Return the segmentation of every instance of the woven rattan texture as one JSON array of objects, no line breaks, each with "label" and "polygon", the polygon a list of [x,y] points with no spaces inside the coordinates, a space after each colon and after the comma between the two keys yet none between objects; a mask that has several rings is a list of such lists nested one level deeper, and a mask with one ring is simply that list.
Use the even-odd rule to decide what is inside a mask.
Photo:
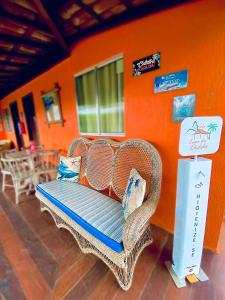
[{"label": "woven rattan texture", "polygon": [[68,156],[70,157],[74,157],[81,156],[81,162],[80,173],[80,177],[81,179],[86,176],[87,160],[87,156],[88,150],[90,143],[90,141],[86,139],[82,138],[81,138],[73,141],[70,148],[69,147]]},{"label": "woven rattan texture", "polygon": [[97,190],[102,190],[113,187],[112,188],[117,196],[122,199],[125,191],[131,169],[135,168],[146,181],[146,189],[145,198],[147,198],[150,192],[151,180],[155,176],[153,166],[152,168],[153,160],[158,154],[155,148],[150,144],[142,140],[129,140],[122,142],[115,142],[109,139],[99,139],[91,141],[85,138],[78,138],[73,141],[70,147],[68,154],[70,156],[81,156],[81,178],[85,177],[90,185]]},{"label": "woven rattan texture", "polygon": [[122,199],[125,192],[131,169],[135,168],[139,173],[146,181],[146,190],[145,197],[149,193],[150,185],[151,172],[152,168],[151,163],[152,163],[151,156],[148,150],[139,142],[132,141],[128,141],[121,146],[116,152],[113,173],[113,177],[112,186],[114,191],[119,198]]},{"label": "woven rattan texture", "polygon": [[112,171],[113,171],[112,167],[113,157],[113,151],[111,147],[107,142],[108,141],[101,140],[97,141],[91,145],[88,151],[87,162],[87,167],[86,176],[88,181],[91,186],[97,190],[102,190],[106,189],[110,186],[112,175]]}]

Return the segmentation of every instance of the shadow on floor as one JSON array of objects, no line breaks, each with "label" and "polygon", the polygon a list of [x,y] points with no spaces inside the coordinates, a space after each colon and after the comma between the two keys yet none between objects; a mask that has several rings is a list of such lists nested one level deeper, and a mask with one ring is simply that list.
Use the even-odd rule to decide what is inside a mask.
[{"label": "shadow on floor", "polygon": [[84,255],[81,251],[70,233],[65,230],[59,230],[48,213],[41,214],[38,201],[34,195],[22,196],[20,205],[15,205],[14,198],[14,193],[12,189],[8,189],[5,193],[0,193],[0,298],[16,300],[23,299],[68,299],[127,299],[174,300],[178,299],[185,300],[201,299],[208,300],[225,300],[225,253],[224,249],[225,239],[225,228],[221,232],[222,250],[220,256],[204,249],[202,266],[211,279],[207,282],[194,284],[182,289],[176,289],[164,265],[165,260],[171,260],[172,244],[172,235],[157,227],[153,226],[154,243],[143,251],[136,266],[132,288],[127,293],[121,290],[114,277],[104,263],[92,255]]}]

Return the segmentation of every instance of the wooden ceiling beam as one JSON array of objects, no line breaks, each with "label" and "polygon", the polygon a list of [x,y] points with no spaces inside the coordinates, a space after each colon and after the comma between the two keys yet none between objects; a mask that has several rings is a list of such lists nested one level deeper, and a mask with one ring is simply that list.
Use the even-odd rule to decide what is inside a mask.
[{"label": "wooden ceiling beam", "polygon": [[12,83],[16,83],[19,81],[13,78],[1,78],[0,76],[0,82],[6,84],[10,83],[8,82]]},{"label": "wooden ceiling beam", "polygon": [[[175,0],[171,1],[165,0],[151,0],[151,1],[143,4],[136,7],[132,6],[124,12],[118,15],[112,17],[108,19],[104,20],[93,26],[75,33],[69,37],[69,42],[72,46],[73,43],[92,35],[117,26],[126,22],[140,18],[144,16],[153,14],[162,10],[182,4],[191,0]],[[128,1],[126,1],[126,2],[128,6]]]},{"label": "wooden ceiling beam", "polygon": [[[15,77],[14,76],[13,74],[7,75],[9,74],[5,75],[5,73],[1,73],[0,71],[0,78],[3,79],[4,78],[5,79],[10,80]],[[2,76],[2,74],[3,74],[3,75]]]},{"label": "wooden ceiling beam", "polygon": [[[12,77],[17,78],[19,79],[13,88],[9,87],[8,89],[7,85],[3,88],[0,89],[0,100],[8,94],[13,90],[20,87],[25,84],[28,80],[29,81],[45,71],[51,67],[63,60],[62,59],[61,48],[57,47],[59,48],[54,51],[50,52],[49,56],[41,63],[37,60],[36,65],[29,65],[24,68],[20,71],[16,73],[12,73],[11,71]],[[0,73],[5,73],[5,70],[0,70]]]},{"label": "wooden ceiling beam", "polygon": [[46,22],[50,30],[51,30],[59,44],[60,44],[66,55],[68,55],[70,54],[70,50],[68,45],[63,36],[57,27],[51,15],[41,0],[33,0],[33,1],[36,6],[42,17]]},{"label": "wooden ceiling beam", "polygon": [[22,63],[12,62],[10,62],[6,60],[7,61],[0,61],[0,65],[3,66],[11,66],[22,67],[27,65],[29,64],[24,63],[20,62]]},{"label": "wooden ceiling beam", "polygon": [[[8,93],[13,89],[16,87],[17,83],[11,82],[9,82],[6,87],[5,83],[1,83],[1,89],[0,94],[1,92],[0,96],[0,100],[4,97],[4,91],[6,91],[6,93]],[[1,96],[1,94],[2,96],[3,94],[2,98]]]},{"label": "wooden ceiling beam", "polygon": [[1,79],[3,76],[4,78],[7,77],[8,79],[14,75],[12,73],[8,74],[10,73],[5,73],[4,70],[0,70],[0,75]]},{"label": "wooden ceiling beam", "polygon": [[56,37],[50,32],[48,27],[38,22],[25,18],[21,16],[18,16],[8,12],[2,8],[0,6],[0,17],[8,21],[12,21],[18,24],[19,25],[28,27],[34,30],[34,31],[38,31],[52,38]]},{"label": "wooden ceiling beam", "polygon": [[100,15],[97,14],[89,5],[85,4],[80,0],[76,0],[76,4],[78,4],[81,8],[82,9],[89,13],[89,14],[99,22],[101,22],[103,20]]},{"label": "wooden ceiling beam", "polygon": [[42,55],[26,54],[21,53],[14,50],[8,51],[1,49],[0,50],[0,55],[5,55],[11,58],[20,58],[27,59],[31,60],[34,59],[38,58],[37,59],[42,57]]},{"label": "wooden ceiling beam", "polygon": [[25,46],[36,48],[39,48],[37,49],[41,50],[46,47],[48,47],[49,43],[43,42],[38,42],[27,38],[16,36],[0,33],[0,40],[3,40],[10,43],[15,44],[21,44]]},{"label": "wooden ceiling beam", "polygon": [[131,1],[127,0],[120,0],[124,6],[128,9],[133,9],[134,7],[132,5]]},{"label": "wooden ceiling beam", "polygon": [[6,76],[4,75],[8,76],[12,76],[12,74],[7,72],[7,71],[0,68],[0,76]]},{"label": "wooden ceiling beam", "polygon": [[[17,72],[16,70],[5,70],[5,69],[0,69],[0,73],[6,73],[6,74],[14,75]],[[19,71],[19,70],[18,70]]]}]

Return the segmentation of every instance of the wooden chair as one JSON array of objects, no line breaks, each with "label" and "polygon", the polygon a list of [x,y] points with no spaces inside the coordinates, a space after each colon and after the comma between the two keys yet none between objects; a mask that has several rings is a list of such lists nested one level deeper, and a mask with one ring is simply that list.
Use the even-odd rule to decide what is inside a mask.
[{"label": "wooden chair", "polygon": [[[33,180],[32,182],[34,171],[34,163],[33,158],[34,157],[30,156],[29,157],[19,158],[1,158],[1,163],[2,169],[1,171],[3,175],[3,181],[2,190],[4,191],[6,186],[10,186],[14,187],[15,191],[16,199],[16,204],[20,203],[19,202],[19,195],[25,192],[28,194],[33,188]],[[12,178],[12,185],[6,184],[5,182],[6,178],[6,175],[10,175]]]},{"label": "wooden chair", "polygon": [[34,174],[33,181],[35,185],[40,183],[43,182],[47,182],[52,179],[56,177],[58,169],[59,151],[57,150],[49,150],[51,151],[43,150],[45,151],[40,151],[36,152],[36,155],[34,163],[35,165],[35,170]]},{"label": "wooden chair", "polygon": [[[1,161],[1,158],[6,158],[8,154],[13,153],[17,152],[16,151],[15,149],[10,149],[12,150],[5,150],[1,151],[0,156],[0,170],[2,174],[2,191],[4,191],[6,187],[14,187],[13,183],[12,182],[11,174],[10,170],[9,170],[5,167]],[[12,183],[9,183],[10,182]]]}]

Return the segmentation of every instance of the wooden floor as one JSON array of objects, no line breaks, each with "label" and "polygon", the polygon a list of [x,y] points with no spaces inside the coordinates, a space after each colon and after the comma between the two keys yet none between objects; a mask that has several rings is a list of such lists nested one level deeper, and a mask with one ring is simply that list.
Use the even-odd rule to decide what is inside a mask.
[{"label": "wooden floor", "polygon": [[217,255],[205,250],[203,256],[203,268],[210,277],[210,281],[203,283],[198,283],[183,289],[176,289],[164,265],[164,261],[171,259],[172,236],[159,228],[153,227],[155,241],[151,246],[145,249],[140,257],[136,267],[132,288],[127,293],[121,290],[114,277],[107,267],[98,259],[92,255],[86,255],[82,254],[72,236],[64,230],[57,229],[52,219],[48,213],[40,213],[38,200],[33,196],[23,197],[23,202],[16,206],[14,202],[14,193],[9,190],[5,193],[0,193],[0,299],[14,300],[27,299],[35,300],[54,299],[97,299],[124,299],[175,300],[179,299],[184,300],[202,300],[225,300],[225,224],[222,230],[220,247],[221,253]]}]

